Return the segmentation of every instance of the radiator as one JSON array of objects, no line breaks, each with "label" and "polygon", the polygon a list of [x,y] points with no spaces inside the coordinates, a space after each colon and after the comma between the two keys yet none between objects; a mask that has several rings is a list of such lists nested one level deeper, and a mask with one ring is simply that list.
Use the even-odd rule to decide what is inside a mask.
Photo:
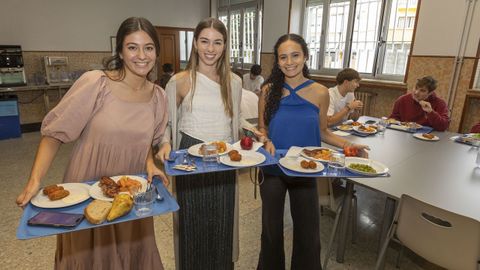
[{"label": "radiator", "polygon": [[363,103],[363,107],[360,111],[360,115],[362,115],[373,116],[375,105],[375,104],[377,93],[370,92],[364,91],[355,91],[355,98],[362,101]]}]

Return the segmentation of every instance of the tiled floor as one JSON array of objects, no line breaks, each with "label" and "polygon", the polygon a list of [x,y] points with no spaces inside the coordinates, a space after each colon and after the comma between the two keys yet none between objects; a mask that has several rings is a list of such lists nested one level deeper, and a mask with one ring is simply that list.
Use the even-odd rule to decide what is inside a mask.
[{"label": "tiled floor", "polygon": [[[22,212],[14,203],[16,197],[22,189],[28,178],[40,137],[39,133],[27,133],[20,139],[6,140],[0,141],[0,204],[2,208],[2,216],[0,220],[0,241],[2,245],[0,253],[0,269],[52,269],[55,249],[55,237],[48,237],[23,241],[15,239],[15,232]],[[383,209],[384,197],[370,191],[356,186],[358,199],[358,231],[356,244],[348,244],[344,263],[340,264],[331,259],[329,263],[329,269],[374,269],[379,231]],[[241,173],[240,186],[240,256],[238,261],[235,265],[235,269],[255,269],[258,258],[260,242],[261,222],[261,198],[254,199],[254,187],[249,179],[248,171]],[[174,269],[174,262],[172,220],[172,215],[165,215],[155,218],[156,238],[165,269]],[[61,181],[64,169],[68,161],[72,145],[64,145],[60,149],[47,175],[42,184],[57,183]],[[409,252],[405,252],[402,260],[401,269],[437,269]],[[321,219],[322,260],[334,221],[332,215],[323,215]],[[292,224],[287,200],[285,219],[285,251],[287,255],[287,269],[289,269],[289,254],[291,254],[292,230]],[[395,261],[397,252],[390,248],[387,254],[387,262],[386,269],[395,269]]]}]

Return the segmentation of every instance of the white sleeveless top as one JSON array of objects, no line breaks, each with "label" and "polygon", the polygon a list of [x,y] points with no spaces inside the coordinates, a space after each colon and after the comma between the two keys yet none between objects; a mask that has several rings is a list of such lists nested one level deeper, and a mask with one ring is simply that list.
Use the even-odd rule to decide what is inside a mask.
[{"label": "white sleeveless top", "polygon": [[195,90],[192,104],[192,91],[189,91],[178,108],[182,116],[179,120],[179,130],[184,133],[195,138],[206,142],[219,140],[228,142],[232,142],[232,118],[226,114],[220,91],[220,85],[201,73],[197,72]]}]

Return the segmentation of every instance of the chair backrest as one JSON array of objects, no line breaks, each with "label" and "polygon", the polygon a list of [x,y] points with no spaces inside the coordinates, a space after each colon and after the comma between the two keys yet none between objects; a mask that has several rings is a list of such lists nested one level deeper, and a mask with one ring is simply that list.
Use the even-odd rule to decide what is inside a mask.
[{"label": "chair backrest", "polygon": [[448,269],[477,270],[478,263],[480,258],[480,222],[470,218],[453,213],[425,203],[407,195],[402,195],[397,218],[398,225],[396,231],[397,238],[407,247],[419,255],[431,262]]},{"label": "chair backrest", "polygon": [[355,98],[362,101],[363,103],[363,107],[360,111],[360,115],[363,115],[372,116],[373,110],[375,106],[375,104],[377,93],[365,91],[355,91]]}]

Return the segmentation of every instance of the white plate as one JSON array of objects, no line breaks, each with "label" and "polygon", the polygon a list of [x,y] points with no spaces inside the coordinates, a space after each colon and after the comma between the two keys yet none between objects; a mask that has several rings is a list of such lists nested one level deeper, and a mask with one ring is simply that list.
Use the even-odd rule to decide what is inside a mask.
[{"label": "white plate", "polygon": [[438,141],[439,139],[439,137],[435,135],[434,136],[432,139],[427,138],[422,136],[423,133],[417,133],[413,134],[414,137],[422,140],[431,141]]},{"label": "white plate", "polygon": [[[401,130],[405,131],[409,130],[409,127],[405,124],[401,124],[402,123],[398,124],[391,124],[389,127],[393,129]],[[417,123],[416,128],[417,129],[419,129],[423,127],[423,126]]]},{"label": "white plate", "polygon": [[256,152],[240,150],[238,150],[241,155],[242,155],[242,159],[239,161],[231,161],[230,157],[228,155],[224,155],[220,157],[220,162],[228,166],[237,167],[250,167],[263,163],[266,159],[266,158],[263,154]]},{"label": "white plate", "polygon": [[[346,157],[345,162],[346,169],[352,172],[364,175],[371,176],[375,176],[384,174],[388,172],[389,171],[388,167],[381,163],[380,162],[365,158],[353,157]],[[375,168],[376,172],[377,173],[370,173],[357,170],[350,168],[349,165],[355,163],[370,165],[374,170]]]},{"label": "white plate", "polygon": [[[90,187],[89,192],[91,197],[95,199],[107,201],[113,201],[113,198],[108,197],[104,195],[100,187],[99,186],[99,181],[97,181]],[[142,185],[141,192],[145,192],[147,187],[147,180],[144,178],[139,176],[131,175],[119,175],[121,176],[117,176],[109,177],[116,182],[117,182],[121,177],[126,176],[129,178],[139,181]]]},{"label": "white plate", "polygon": [[[361,127],[359,126],[354,126],[353,128],[356,132],[364,134],[373,134],[377,133],[377,129],[375,127],[375,130],[371,132],[369,132],[363,131],[359,129]],[[365,127],[369,127],[371,125],[364,125]]]},{"label": "white plate", "polygon": [[68,196],[60,200],[52,201],[47,196],[43,194],[43,189],[40,190],[36,196],[31,199],[31,203],[37,207],[46,208],[58,208],[65,207],[77,204],[82,202],[90,198],[89,194],[89,190],[90,186],[88,184],[80,183],[63,183],[61,184],[57,184],[58,186],[62,186],[71,193]]},{"label": "white plate", "polygon": [[322,159],[318,159],[313,157],[311,157],[307,155],[303,152],[303,149],[309,150],[322,149],[330,150],[333,153],[338,151],[329,148],[323,147],[318,147],[310,146],[308,147],[304,147],[300,153],[300,155],[306,158],[311,160],[324,162],[328,162],[329,160]]},{"label": "white plate", "polygon": [[323,164],[319,162],[314,162],[318,165],[316,169],[305,169],[300,166],[300,162],[303,160],[308,160],[301,157],[284,157],[279,160],[279,164],[285,168],[286,168],[293,171],[304,173],[316,173],[320,172],[325,169]]},{"label": "white plate", "polygon": [[[199,153],[200,145],[212,143],[210,142],[206,142],[204,143],[200,143],[189,147],[187,151],[190,155],[198,157],[202,157],[204,156]],[[222,153],[219,153],[220,156],[223,155],[227,154],[229,151],[233,150],[233,146],[231,144],[227,143],[226,142],[226,147],[227,147],[226,151]]]}]

